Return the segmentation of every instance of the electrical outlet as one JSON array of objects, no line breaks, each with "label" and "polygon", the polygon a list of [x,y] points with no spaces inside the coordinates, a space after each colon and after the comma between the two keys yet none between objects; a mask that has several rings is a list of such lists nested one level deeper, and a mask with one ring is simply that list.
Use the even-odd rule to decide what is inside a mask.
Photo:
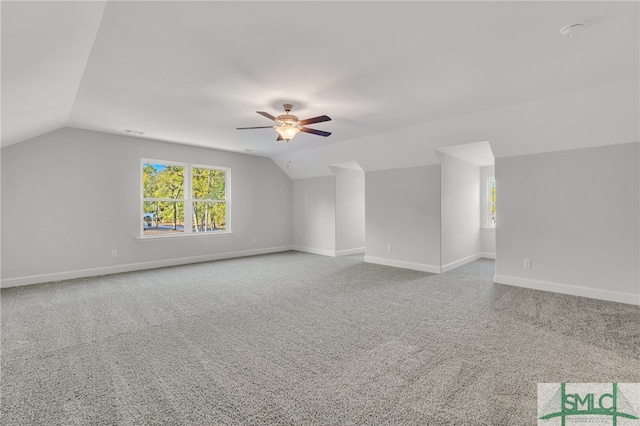
[{"label": "electrical outlet", "polygon": [[523,266],[523,268],[530,269],[531,267],[531,260],[529,259],[524,259]]},{"label": "electrical outlet", "polygon": [[112,258],[116,258],[117,256],[117,250],[112,250],[111,252],[111,256]]},{"label": "electrical outlet", "polygon": [[392,245],[387,245],[387,250],[388,252],[392,252]]}]

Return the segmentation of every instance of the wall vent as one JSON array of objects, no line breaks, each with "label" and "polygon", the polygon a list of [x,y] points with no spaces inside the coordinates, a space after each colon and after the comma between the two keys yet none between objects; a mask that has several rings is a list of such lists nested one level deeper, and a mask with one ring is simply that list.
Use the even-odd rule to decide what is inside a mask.
[{"label": "wall vent", "polygon": [[123,132],[131,134],[142,135],[146,133],[146,132],[141,131],[137,130],[128,129],[124,129]]}]

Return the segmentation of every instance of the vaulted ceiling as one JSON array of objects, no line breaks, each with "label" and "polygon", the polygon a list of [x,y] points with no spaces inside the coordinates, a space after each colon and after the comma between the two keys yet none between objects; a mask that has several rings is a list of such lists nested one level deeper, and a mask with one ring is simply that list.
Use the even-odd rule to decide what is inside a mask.
[{"label": "vaulted ceiling", "polygon": [[[258,155],[271,157],[332,144],[341,144],[358,138],[636,77],[639,73],[638,2],[430,2],[217,2],[122,1],[82,2],[2,2],[2,147],[65,126],[121,134],[125,128],[146,132],[140,137],[240,152],[251,149]],[[256,110],[279,115],[285,102],[294,104],[294,113],[302,118],[326,114],[334,120],[310,126],[334,133],[327,138],[301,133],[291,143],[275,142],[277,134],[271,129],[237,131],[236,127],[270,125]],[[562,38],[559,28],[574,22],[587,23],[580,37]]]}]

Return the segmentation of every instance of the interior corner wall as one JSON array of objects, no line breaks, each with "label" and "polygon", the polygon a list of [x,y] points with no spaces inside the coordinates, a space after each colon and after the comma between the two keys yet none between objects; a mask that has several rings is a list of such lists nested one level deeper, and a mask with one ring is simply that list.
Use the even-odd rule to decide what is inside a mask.
[{"label": "interior corner wall", "polygon": [[[216,150],[71,128],[64,128],[32,139],[2,148],[1,180],[2,286],[9,286],[141,269],[291,249],[292,233],[291,180],[271,159]],[[141,227],[140,196],[141,158],[231,167],[230,234],[138,240]],[[112,250],[117,250],[117,257],[111,257]]]},{"label": "interior corner wall", "polygon": [[490,227],[488,214],[489,202],[490,204],[487,182],[488,177],[495,177],[495,166],[484,166],[480,168],[481,170],[481,178],[480,182],[481,204],[481,250],[484,257],[495,258],[496,248],[495,228]]},{"label": "interior corner wall", "polygon": [[[496,159],[497,215],[496,245],[498,257],[495,282],[626,303],[640,304],[640,190],[640,144],[636,142],[616,145]],[[524,269],[524,259],[531,260],[531,269]]]},{"label": "interior corner wall", "polygon": [[441,186],[440,165],[426,166],[365,172],[365,210],[366,244],[365,261],[368,262],[438,273],[440,272],[440,242]]},{"label": "interior corner wall", "polygon": [[292,191],[293,248],[300,251],[331,256],[335,256],[336,252],[336,176],[331,176],[293,180]]},{"label": "interior corner wall", "polygon": [[480,167],[462,160],[443,153],[439,153],[442,173],[441,254],[441,262],[443,272],[477,259],[481,257],[481,197],[480,188],[481,174]]},{"label": "interior corner wall", "polygon": [[344,168],[333,167],[336,181],[336,255],[352,254],[364,252],[365,242],[365,175],[363,171]]}]

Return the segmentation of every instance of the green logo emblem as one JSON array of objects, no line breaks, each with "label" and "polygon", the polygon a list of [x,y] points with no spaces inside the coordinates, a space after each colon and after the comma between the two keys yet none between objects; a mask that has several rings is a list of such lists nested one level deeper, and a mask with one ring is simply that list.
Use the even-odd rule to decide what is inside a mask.
[{"label": "green logo emblem", "polygon": [[[617,383],[605,384],[569,384],[572,390],[567,390],[567,383],[558,384],[539,384],[538,388],[539,408],[539,425],[554,424],[566,425],[569,420],[573,424],[581,424],[585,423],[618,426],[618,419],[633,420],[632,424],[640,424],[640,419],[634,409],[640,402],[640,384],[627,384],[633,392],[631,403],[620,390]],[[545,394],[548,399],[549,386],[553,386],[551,393],[557,385],[557,391],[545,403],[539,399],[543,397],[541,385],[547,385]],[[557,422],[544,422],[553,419]]]}]

